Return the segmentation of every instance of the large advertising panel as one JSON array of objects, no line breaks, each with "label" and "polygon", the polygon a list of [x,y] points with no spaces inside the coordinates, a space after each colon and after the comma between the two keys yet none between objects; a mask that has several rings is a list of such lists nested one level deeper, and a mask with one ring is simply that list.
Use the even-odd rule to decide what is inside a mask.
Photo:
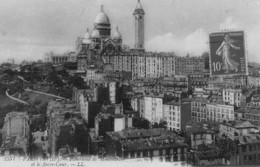
[{"label": "large advertising panel", "polygon": [[227,32],[220,32],[212,33],[209,35],[210,53],[210,59],[211,75],[246,75],[247,73],[247,62],[246,58],[245,49],[244,32],[242,31],[231,31]]}]

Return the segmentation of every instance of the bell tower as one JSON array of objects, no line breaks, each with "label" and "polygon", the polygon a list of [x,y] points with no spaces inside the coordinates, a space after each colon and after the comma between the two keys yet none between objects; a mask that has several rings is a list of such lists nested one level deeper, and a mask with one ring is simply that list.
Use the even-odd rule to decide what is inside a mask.
[{"label": "bell tower", "polygon": [[135,21],[135,44],[134,48],[140,50],[144,50],[145,46],[144,41],[144,34],[145,36],[144,27],[144,17],[145,13],[142,6],[140,2],[140,0],[138,0],[136,7],[133,13]]}]

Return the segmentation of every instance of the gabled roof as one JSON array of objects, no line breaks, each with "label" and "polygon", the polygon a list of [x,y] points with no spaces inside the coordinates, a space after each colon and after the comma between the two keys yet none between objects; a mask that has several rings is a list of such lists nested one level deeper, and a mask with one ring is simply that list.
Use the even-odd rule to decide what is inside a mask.
[{"label": "gabled roof", "polygon": [[258,134],[252,134],[244,136],[239,136],[238,139],[240,144],[253,144],[257,143],[260,144],[260,135]]},{"label": "gabled roof", "polygon": [[257,127],[253,125],[248,121],[242,121],[244,122],[240,122],[236,124],[235,123],[235,128],[244,128]]},{"label": "gabled roof", "polygon": [[249,121],[237,120],[236,121],[224,122],[226,123],[222,122],[224,123],[219,123],[230,127],[232,127],[237,129],[252,128],[257,128],[256,126],[252,125]]}]

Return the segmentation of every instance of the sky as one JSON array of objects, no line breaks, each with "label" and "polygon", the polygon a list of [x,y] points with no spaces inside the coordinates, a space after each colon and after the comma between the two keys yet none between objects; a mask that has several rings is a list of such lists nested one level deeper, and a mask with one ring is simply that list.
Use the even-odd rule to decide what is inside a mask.
[{"label": "sky", "polygon": [[[42,59],[46,53],[51,51],[58,54],[75,50],[75,44],[78,36],[83,36],[88,27],[92,33],[95,18],[100,10],[100,5],[103,4],[105,13],[108,15],[111,25],[111,35],[115,30],[116,26],[118,26],[123,38],[123,43],[132,47],[134,46],[134,24],[133,11],[138,0],[0,0],[0,62],[6,61],[9,58],[14,58],[17,63],[23,60],[35,60]],[[184,56],[188,54],[194,56],[199,56],[204,52],[209,50],[208,37],[209,33],[225,29],[244,30],[246,35],[246,43],[247,53],[249,61],[260,63],[260,44],[260,0],[158,0],[140,0],[145,12],[145,47],[147,51],[157,51],[174,52],[180,56]]]}]

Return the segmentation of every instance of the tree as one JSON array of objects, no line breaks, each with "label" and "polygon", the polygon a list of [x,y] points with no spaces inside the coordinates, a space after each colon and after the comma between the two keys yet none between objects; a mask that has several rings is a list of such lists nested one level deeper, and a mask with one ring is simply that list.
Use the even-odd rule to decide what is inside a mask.
[{"label": "tree", "polygon": [[57,72],[58,75],[62,75],[60,76],[65,79],[69,77],[69,76],[68,72],[64,69],[62,70]]},{"label": "tree", "polygon": [[134,117],[133,120],[133,126],[139,129],[149,129],[149,124],[150,124],[148,120],[137,117]]},{"label": "tree", "polygon": [[63,82],[62,81],[57,75],[56,71],[54,70],[53,70],[47,75],[46,80],[48,82],[52,82],[55,86],[60,87],[64,86],[63,85]]},{"label": "tree", "polygon": [[3,72],[7,74],[11,77],[13,77],[15,74],[15,72],[9,69],[8,69]]},{"label": "tree", "polygon": [[216,144],[220,150],[220,157],[222,157],[226,159],[230,159],[233,154],[234,156],[237,152],[237,144],[239,144],[229,138],[224,138],[226,139],[220,138],[216,143]]},{"label": "tree", "polygon": [[158,125],[159,128],[163,128],[166,129],[167,127],[167,122],[165,121],[161,121]]},{"label": "tree", "polygon": [[79,89],[84,89],[85,88],[85,84],[83,78],[82,78],[78,76],[71,76],[73,77],[69,77],[68,81],[68,85],[69,84]]}]

